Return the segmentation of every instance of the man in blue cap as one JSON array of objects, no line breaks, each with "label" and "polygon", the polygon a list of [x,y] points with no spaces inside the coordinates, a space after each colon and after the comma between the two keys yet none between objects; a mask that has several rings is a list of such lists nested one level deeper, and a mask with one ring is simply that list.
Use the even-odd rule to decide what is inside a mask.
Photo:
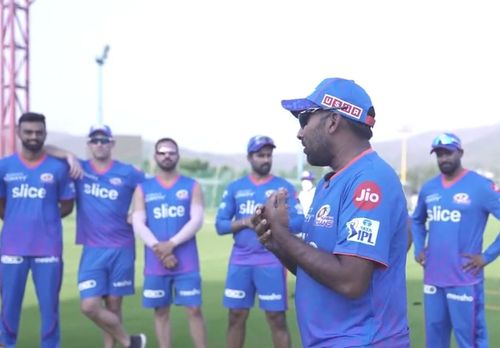
[{"label": "man in blue cap", "polygon": [[394,170],[373,151],[369,142],[375,120],[375,112],[370,98],[363,88],[352,81],[339,78],[328,78],[319,84],[314,92],[306,98],[282,101],[282,106],[299,119],[300,127],[297,136],[302,143],[309,164],[320,167],[329,166],[333,170],[318,182],[315,196],[304,222],[304,240],[289,236],[290,224],[285,211],[291,196],[283,189],[270,196],[264,207],[258,208],[252,220],[262,243],[277,256],[297,278],[295,297],[298,324],[303,347],[409,347],[409,332],[407,320],[405,267],[407,240],[407,217],[406,200],[398,177]]},{"label": "man in blue cap", "polygon": [[223,195],[216,217],[216,230],[219,235],[231,234],[234,239],[234,243],[229,263],[224,294],[224,306],[229,309],[229,321],[227,333],[227,348],[242,348],[244,343],[246,322],[250,309],[254,305],[255,294],[259,298],[260,308],[265,311],[267,320],[271,330],[274,346],[278,348],[289,348],[291,344],[286,318],[287,302],[286,279],[286,272],[276,257],[262,246],[258,240],[250,220],[256,208],[264,203],[269,195],[281,188],[286,188],[291,196],[290,203],[286,213],[290,220],[290,229],[296,234],[302,229],[303,217],[302,208],[298,200],[294,187],[285,179],[271,175],[272,156],[275,145],[272,139],[267,136],[254,136],[249,141],[247,148],[247,158],[251,166],[251,173],[229,184]]},{"label": "man in blue cap", "polygon": [[483,267],[493,259],[491,251],[496,247],[489,249],[481,255],[483,236],[489,213],[500,219],[500,192],[492,182],[476,173],[462,167],[461,160],[464,152],[461,141],[455,134],[443,133],[435,138],[431,147],[431,153],[435,153],[441,174],[436,176],[424,184],[419,194],[417,205],[413,214],[413,233],[415,258],[424,268],[424,289],[426,340],[426,347],[450,347],[451,329],[453,328],[458,347],[488,347],[484,308],[484,280]]}]

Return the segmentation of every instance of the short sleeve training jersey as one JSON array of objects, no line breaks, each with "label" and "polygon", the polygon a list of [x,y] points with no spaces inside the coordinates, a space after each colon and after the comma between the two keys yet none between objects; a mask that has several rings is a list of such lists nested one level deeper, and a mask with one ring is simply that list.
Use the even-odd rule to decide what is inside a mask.
[{"label": "short sleeve training jersey", "polygon": [[76,243],[94,247],[128,247],[134,245],[134,236],[132,227],[127,221],[128,212],[134,191],[137,185],[144,180],[145,174],[133,166],[119,161],[112,161],[108,168],[100,170],[94,166],[90,160],[81,162],[85,174],[83,178],[76,181],[77,199],[77,226]]},{"label": "short sleeve training jersey", "polygon": [[45,155],[35,163],[30,163],[23,160],[18,153],[0,160],[0,197],[5,199],[5,213],[1,236],[1,254],[5,255],[28,256],[62,256],[62,226],[59,205],[59,201],[73,199],[75,194],[73,183],[69,177],[67,164],[53,157]]},{"label": "short sleeve training jersey", "polygon": [[500,219],[500,193],[491,181],[472,171],[464,170],[460,176],[452,182],[445,182],[442,175],[436,176],[425,184],[420,191],[417,205],[413,214],[413,230],[416,256],[425,248],[426,261],[424,271],[424,283],[443,287],[450,286],[460,286],[476,284],[483,279],[483,271],[476,275],[469,272],[464,272],[462,267],[467,260],[463,254],[481,254],[485,227],[490,213]]},{"label": "short sleeve training jersey", "polygon": [[395,347],[408,342],[408,328],[406,312],[406,293],[405,270],[407,235],[407,216],[406,201],[399,179],[392,168],[370,149],[361,154],[340,171],[331,177],[325,177],[318,183],[314,199],[304,224],[305,242],[314,247],[329,253],[353,256],[373,261],[375,266],[368,290],[358,299],[349,299],[317,282],[302,268],[297,268],[296,298],[297,318],[304,347],[376,346],[377,342],[390,342]]},{"label": "short sleeve training jersey", "polygon": [[[144,198],[146,210],[147,225],[156,238],[160,241],[164,241],[168,240],[180,231],[183,226],[191,219],[190,212],[193,194],[194,185],[199,185],[194,179],[180,175],[172,184],[168,185],[157,177],[147,179],[139,186]],[[174,250],[174,254],[178,261],[177,267],[173,269],[167,269],[149,247],[145,247],[145,275],[172,275],[199,271],[199,263],[198,252],[196,242],[196,235],[194,237],[178,246]]]},{"label": "short sleeve training jersey", "polygon": [[[252,216],[257,206],[263,205],[272,193],[281,188],[285,188],[288,190],[289,202],[289,223],[290,227],[293,232],[301,232],[303,221],[303,215],[302,208],[297,198],[297,194],[295,189],[289,182],[282,178],[270,175],[266,181],[257,183],[253,180],[251,176],[245,176],[229,184],[224,193],[216,215],[216,229],[219,234],[225,234],[230,233],[231,224],[234,219],[238,220]],[[260,243],[254,230],[249,228],[245,228],[233,235],[234,243],[230,260],[230,264],[247,265],[280,264],[279,260]]]}]

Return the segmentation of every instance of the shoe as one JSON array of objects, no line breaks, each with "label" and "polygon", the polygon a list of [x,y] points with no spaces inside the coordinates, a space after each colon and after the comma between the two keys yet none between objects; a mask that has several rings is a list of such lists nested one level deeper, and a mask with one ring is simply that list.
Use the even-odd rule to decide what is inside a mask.
[{"label": "shoe", "polygon": [[131,335],[130,340],[130,344],[129,348],[145,348],[147,339],[146,340],[146,335],[142,333],[134,335]]}]

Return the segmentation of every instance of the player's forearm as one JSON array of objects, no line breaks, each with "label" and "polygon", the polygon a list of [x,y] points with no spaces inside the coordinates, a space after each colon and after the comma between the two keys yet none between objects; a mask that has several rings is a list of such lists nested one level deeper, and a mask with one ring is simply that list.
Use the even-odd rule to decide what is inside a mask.
[{"label": "player's forearm", "polygon": [[145,213],[144,211],[135,211],[132,215],[132,222],[133,228],[135,235],[143,241],[145,245],[151,248],[159,242],[158,240],[147,226],[145,222],[146,222]]},{"label": "player's forearm", "polygon": [[418,221],[413,220],[412,226],[411,231],[412,229],[412,234],[414,246],[414,255],[417,256],[424,250],[425,246],[425,240],[427,232],[424,224]]},{"label": "player's forearm", "polygon": [[170,237],[170,241],[174,243],[175,247],[193,238],[195,235],[201,228],[203,224],[203,206],[197,206],[192,208],[190,212],[191,216],[190,220],[182,227],[180,231],[171,238]]},{"label": "player's forearm", "polygon": [[71,214],[73,210],[74,206],[74,201],[72,200],[66,200],[64,201],[60,201],[59,205],[59,209],[61,218],[63,218]]},{"label": "player's forearm", "polygon": [[356,268],[352,268],[350,264],[341,264],[340,258],[336,255],[322,251],[307,244],[287,231],[280,233],[273,233],[273,237],[281,253],[293,264],[300,267],[314,279],[330,289],[350,298],[356,298],[361,296],[365,293],[371,278],[371,272],[360,274]]},{"label": "player's forearm", "polygon": [[495,240],[486,250],[483,254],[483,257],[486,262],[486,263],[490,263],[494,261],[500,254],[500,234],[498,234],[496,239]]}]

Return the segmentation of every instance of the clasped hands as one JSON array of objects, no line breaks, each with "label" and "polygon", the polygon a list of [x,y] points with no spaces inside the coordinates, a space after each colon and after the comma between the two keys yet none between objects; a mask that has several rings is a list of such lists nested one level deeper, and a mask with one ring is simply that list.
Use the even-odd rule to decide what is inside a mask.
[{"label": "clasped hands", "polygon": [[164,266],[169,269],[176,268],[178,261],[173,252],[175,245],[172,241],[168,240],[169,241],[161,241],[154,245],[153,245],[152,249],[157,257],[161,260]]}]

